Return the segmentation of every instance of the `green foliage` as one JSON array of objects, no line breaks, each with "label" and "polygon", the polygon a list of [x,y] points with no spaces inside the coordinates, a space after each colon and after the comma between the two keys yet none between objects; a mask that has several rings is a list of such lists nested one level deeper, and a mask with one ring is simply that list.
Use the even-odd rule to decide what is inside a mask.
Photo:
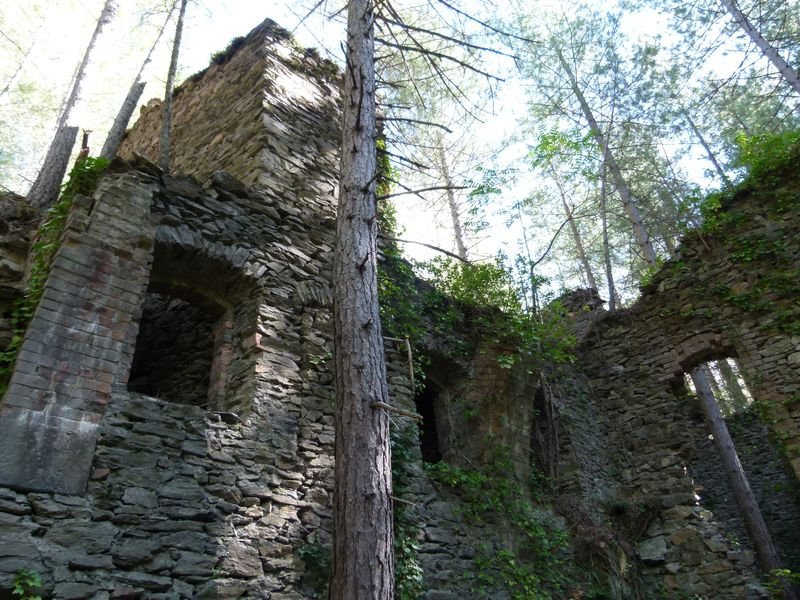
[{"label": "green foliage", "polygon": [[[423,571],[418,559],[420,527],[413,512],[408,510],[403,503],[394,503],[394,545],[395,597],[399,600],[417,600],[423,592]],[[410,450],[417,444],[416,427],[408,426],[401,428],[394,426],[391,432],[392,480],[393,494],[400,499],[407,488],[410,478],[408,467],[415,460]]]},{"label": "green foliage", "polygon": [[800,160],[800,131],[789,131],[782,133],[748,137],[743,134],[736,138],[738,149],[734,164],[746,168],[749,179],[754,180],[762,179],[778,169],[788,166],[796,166]]},{"label": "green foliage", "polygon": [[222,65],[229,61],[245,43],[246,39],[241,36],[239,36],[232,39],[228,46],[223,50],[212,54],[210,61],[213,64]]},{"label": "green foliage", "polygon": [[318,542],[314,541],[306,544],[297,550],[297,555],[305,564],[305,579],[314,592],[314,598],[317,600],[325,600],[328,596],[328,587],[331,569],[331,551],[330,547],[324,547]]},{"label": "green foliage", "polygon": [[[705,234],[716,233],[729,226],[736,228],[744,223],[744,214],[731,212],[725,209],[739,192],[745,190],[756,190],[774,187],[777,175],[785,171],[794,169],[800,161],[800,131],[791,131],[785,133],[747,137],[743,135],[737,137],[738,150],[735,163],[746,170],[746,177],[733,188],[709,194],[705,199],[699,201],[695,198],[691,198],[687,201],[689,205],[696,205],[702,219],[701,232]],[[795,194],[781,197],[781,207],[799,202]]]},{"label": "green foliage", "polygon": [[783,585],[795,585],[800,583],[800,573],[794,572],[788,569],[772,569],[769,573],[765,586],[772,597],[778,599],[784,597],[783,590]]},{"label": "green foliage", "polygon": [[[424,268],[438,290],[453,301],[462,313],[469,310],[472,322],[476,324],[489,342],[512,347],[513,351],[500,354],[498,360],[502,368],[510,368],[518,362],[568,362],[572,360],[571,351],[575,342],[568,328],[563,308],[558,302],[551,303],[546,310],[534,313],[522,305],[520,292],[510,272],[499,259],[494,263],[468,264],[449,259],[437,258],[425,264]],[[452,320],[450,314],[442,317]]]},{"label": "green foliage", "polygon": [[50,209],[39,227],[31,248],[29,281],[27,289],[23,297],[17,300],[11,315],[11,322],[14,327],[12,340],[4,351],[0,352],[0,397],[4,393],[26,329],[40,301],[53,257],[58,249],[72,202],[76,194],[87,195],[93,192],[109,161],[103,158],[88,157],[76,164],[62,188],[60,197]]},{"label": "green foliage", "polygon": [[[433,481],[455,491],[462,501],[462,513],[465,519],[477,525],[493,524],[508,527],[521,534],[521,542],[514,553],[506,549],[491,549],[485,546],[475,559],[476,567],[475,579],[481,589],[502,586],[510,592],[513,600],[523,600],[552,598],[551,594],[564,589],[571,581],[567,566],[570,555],[567,533],[549,512],[536,507],[515,482],[508,477],[511,467],[509,459],[499,459],[494,463],[481,469],[464,469],[441,462],[423,465]],[[541,496],[547,483],[546,479],[538,476],[531,478],[532,496]]]},{"label": "green foliage", "polygon": [[41,596],[35,593],[41,587],[42,583],[41,575],[37,572],[29,569],[22,569],[15,572],[12,582],[12,594],[19,597],[22,600],[41,600]]}]

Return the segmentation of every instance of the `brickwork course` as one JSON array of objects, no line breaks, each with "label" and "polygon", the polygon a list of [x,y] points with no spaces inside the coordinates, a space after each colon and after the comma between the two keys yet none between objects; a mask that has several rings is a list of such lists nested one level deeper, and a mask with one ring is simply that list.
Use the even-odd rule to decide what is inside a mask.
[{"label": "brickwork course", "polygon": [[[27,331],[0,415],[0,590],[23,568],[43,574],[45,598],[250,598],[310,600],[322,593],[311,550],[330,548],[334,404],[331,264],[337,188],[339,97],[336,69],[295,45],[284,30],[267,20],[175,92],[171,177],[146,160],[158,156],[160,102],[147,104],[119,152],[129,165],[115,164],[91,197],[76,197],[38,309]],[[499,439],[509,455],[509,478],[526,489],[533,464],[549,474],[570,512],[542,505],[535,518],[576,534],[576,546],[621,549],[622,559],[607,552],[608,575],[620,598],[766,598],[742,530],[695,406],[683,388],[683,374],[704,361],[736,357],[761,410],[732,428],[766,512],[797,522],[797,494],[770,495],[766,489],[793,489],[800,466],[800,338],[790,326],[798,321],[796,297],[798,182],[795,174],[770,193],[741,193],[725,210],[736,216],[721,232],[689,236],[631,309],[606,315],[593,293],[577,293],[566,299],[580,341],[575,365],[501,368],[496,360],[503,349],[479,339],[468,356],[431,342],[427,392],[414,399],[404,343],[386,341],[391,402],[408,411],[423,410],[436,421],[436,450],[447,463],[465,468],[490,462]],[[511,598],[509,591],[478,586],[476,556],[487,546],[514,551],[518,537],[510,526],[468,521],[459,493],[437,486],[423,468],[423,455],[412,428],[401,500],[413,516],[424,600]],[[4,311],[23,288],[24,258],[39,216],[17,198],[0,208],[0,290]],[[398,416],[401,430],[417,427]]]}]

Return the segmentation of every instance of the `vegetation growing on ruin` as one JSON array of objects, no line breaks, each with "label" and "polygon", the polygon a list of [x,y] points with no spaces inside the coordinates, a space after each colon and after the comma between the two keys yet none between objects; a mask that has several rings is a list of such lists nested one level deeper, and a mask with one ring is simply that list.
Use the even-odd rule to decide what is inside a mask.
[{"label": "vegetation growing on ruin", "polygon": [[4,351],[0,352],[0,397],[4,393],[27,327],[40,301],[52,260],[60,245],[70,208],[76,195],[88,195],[93,192],[109,161],[102,158],[88,157],[77,162],[63,185],[59,199],[47,212],[34,237],[29,262],[30,266],[25,294],[17,300],[11,315],[11,321],[14,328],[12,340]]}]

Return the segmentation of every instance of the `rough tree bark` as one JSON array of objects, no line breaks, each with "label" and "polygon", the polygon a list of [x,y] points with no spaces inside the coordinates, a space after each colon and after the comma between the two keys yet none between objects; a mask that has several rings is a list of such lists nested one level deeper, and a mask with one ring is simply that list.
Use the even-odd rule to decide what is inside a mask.
[{"label": "rough tree bark", "polygon": [[461,224],[458,205],[455,198],[454,189],[454,185],[445,153],[444,146],[444,141],[440,134],[437,138],[436,156],[440,171],[445,183],[448,205],[450,212],[454,233],[458,255],[464,260],[468,260],[467,250],[464,239],[463,229]]},{"label": "rough tree bark", "polygon": [[619,194],[626,213],[632,224],[635,236],[645,259],[650,264],[656,264],[657,257],[650,238],[632,193],[607,143],[606,137],[600,127],[586,99],[570,66],[555,43],[550,45],[556,54],[560,65],[567,76],[570,86],[580,105],[583,113],[588,122],[593,136],[605,158],[607,165]]},{"label": "rough tree bark", "polygon": [[133,83],[118,113],[103,145],[100,156],[109,160],[113,159],[117,152],[133,113],[142,95],[146,85],[142,80],[143,73],[151,61],[152,55],[162,37],[177,2],[175,2],[169,12],[165,21],[139,70]]},{"label": "rough tree bark", "polygon": [[389,401],[377,293],[376,135],[373,6],[371,0],[349,0],[348,15],[340,183],[334,258],[334,306],[336,385],[337,389],[334,512],[334,544],[331,594],[332,600],[392,600],[394,593],[392,504],[391,499],[391,469],[388,414],[378,404],[387,405]]},{"label": "rough tree bark", "polygon": [[800,94],[800,78],[795,70],[779,55],[777,51],[749,22],[748,18],[738,7],[735,0],[720,0],[723,5],[734,21],[759,49],[766,58],[773,64],[796,93]]},{"label": "rough tree bark", "polygon": [[32,205],[43,208],[48,208],[57,200],[60,186],[67,169],[69,158],[77,136],[78,128],[71,125],[71,117],[78,100],[85,75],[85,71],[91,57],[92,51],[103,29],[112,19],[117,7],[116,0],[106,0],[96,26],[74,78],[73,83],[61,113],[54,138],[49,148],[43,165],[28,195],[28,202]]},{"label": "rough tree bark", "polygon": [[181,0],[180,10],[176,26],[176,31],[172,49],[165,91],[163,107],[161,149],[161,158],[160,165],[164,173],[169,173],[169,159],[170,131],[172,116],[172,107],[174,80],[177,67],[187,0]]},{"label": "rough tree bark", "polygon": [[[781,562],[737,454],[720,409],[716,401],[702,366],[698,366],[690,373],[708,425],[710,429],[725,472],[728,483],[733,493],[737,506],[746,526],[760,566],[766,572],[781,568]],[[797,600],[791,589],[785,587],[784,593],[787,600]]]},{"label": "rough tree bark", "polygon": [[608,289],[609,297],[609,311],[615,311],[617,304],[617,296],[614,283],[610,253],[610,248],[607,221],[607,209],[606,172],[607,174],[605,155],[601,166],[600,187],[601,216],[603,252]]}]

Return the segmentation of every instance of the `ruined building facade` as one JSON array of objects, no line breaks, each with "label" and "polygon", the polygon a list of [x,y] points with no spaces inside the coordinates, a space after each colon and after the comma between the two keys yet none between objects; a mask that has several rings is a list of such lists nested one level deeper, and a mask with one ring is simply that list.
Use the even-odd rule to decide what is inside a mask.
[{"label": "ruined building facade", "polygon": [[[142,158],[158,154],[159,102],[146,106],[119,153],[131,166],[113,166],[91,197],[75,198],[40,302],[22,343],[0,412],[0,590],[23,568],[43,574],[45,596],[56,598],[259,598],[309,600],[320,593],[311,549],[329,548],[333,476],[332,257],[337,181],[340,97],[336,70],[313,54],[297,48],[282,29],[266,21],[175,92],[172,170],[193,178],[166,175]],[[683,374],[708,359],[737,358],[766,416],[744,416],[735,436],[745,463],[787,563],[798,565],[800,520],[796,483],[800,468],[800,345],[798,291],[800,184],[796,175],[771,194],[741,194],[728,209],[735,236],[693,234],[631,309],[607,315],[590,296],[573,298],[580,343],[577,363],[547,370],[548,386],[560,391],[540,407],[543,375],[526,367],[502,369],[491,344],[478,344],[470,356],[453,357],[432,347],[425,394],[415,398],[404,345],[386,341],[391,401],[437,425],[435,439],[411,443],[402,500],[412,513],[426,599],[504,597],[502,589],[483,590],[476,580],[476,556],[486,544],[514,550],[514,533],[464,519],[463,500],[428,477],[422,462],[439,459],[456,465],[479,464],[498,439],[509,452],[509,477],[524,487],[543,442],[559,461],[556,486],[596,523],[635,522],[622,558],[609,558],[617,598],[653,597],[762,598],[765,592],[702,421],[683,387]],[[23,275],[25,247],[37,217],[20,205],[4,211],[2,290],[13,296]],[[556,528],[570,524],[545,508]]]}]

